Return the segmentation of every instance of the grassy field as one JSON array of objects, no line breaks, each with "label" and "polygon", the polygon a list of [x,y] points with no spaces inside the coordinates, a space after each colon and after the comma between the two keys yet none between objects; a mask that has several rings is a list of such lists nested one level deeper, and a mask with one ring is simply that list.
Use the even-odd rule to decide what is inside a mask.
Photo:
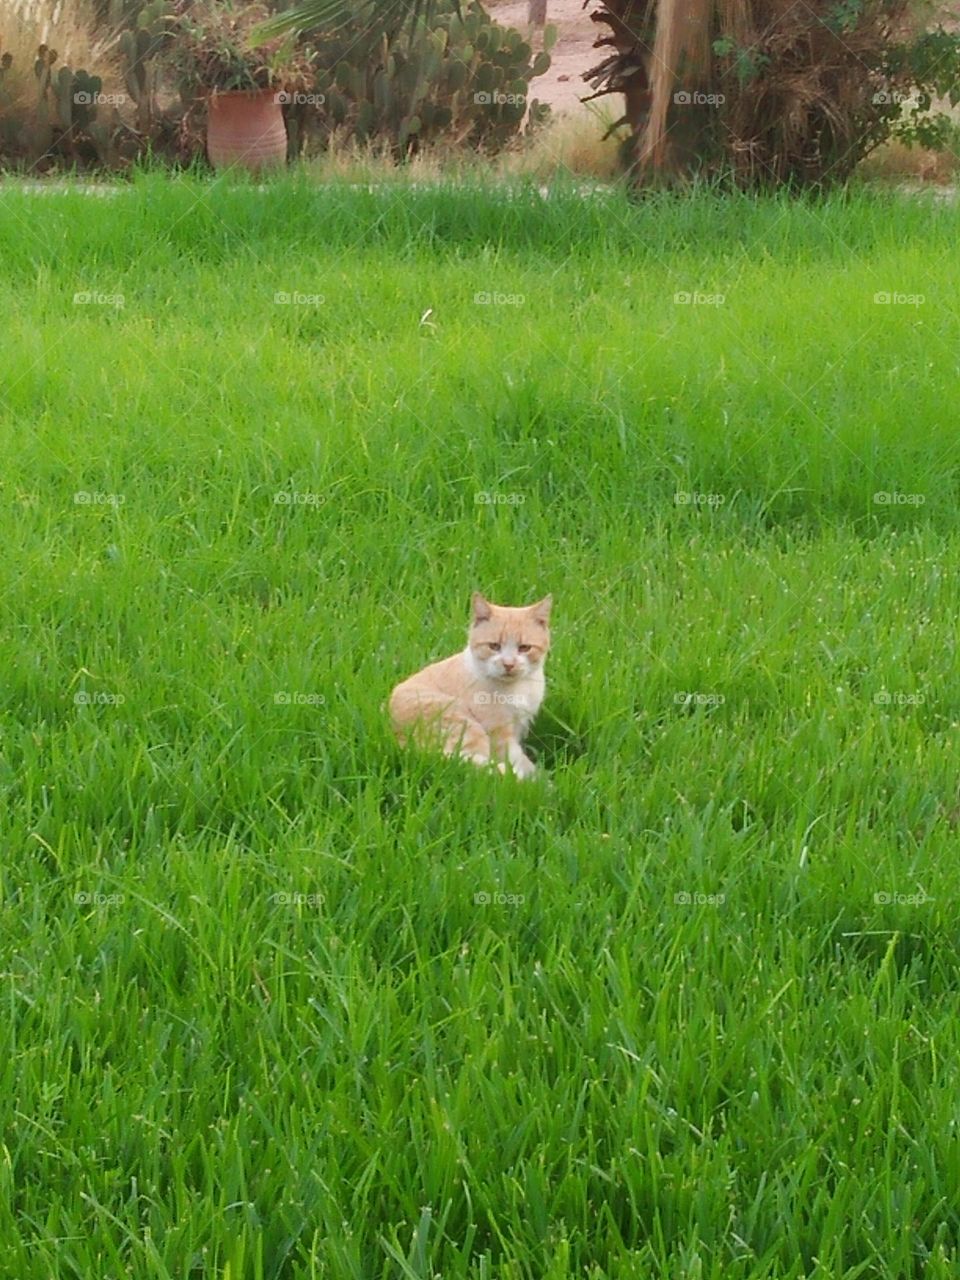
[{"label": "grassy field", "polygon": [[[2,583],[0,995],[0,1275],[17,1279],[642,1280],[948,1279],[958,1275],[960,985],[958,748],[960,209],[863,193],[818,204],[697,197],[630,204],[616,191],[279,185],[269,190],[144,178],[111,199],[0,189]],[[473,588],[504,604],[555,596],[547,698],[532,745],[545,777],[530,783],[402,753],[391,742],[380,705],[399,677],[462,646]]]}]

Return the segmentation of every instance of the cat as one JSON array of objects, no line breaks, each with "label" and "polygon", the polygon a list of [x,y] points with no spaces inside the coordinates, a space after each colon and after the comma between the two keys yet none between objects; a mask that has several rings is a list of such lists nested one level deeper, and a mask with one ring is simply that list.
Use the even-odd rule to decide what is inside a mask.
[{"label": "cat", "polygon": [[517,777],[524,780],[536,774],[536,766],[523,750],[522,741],[541,704],[545,693],[544,661],[550,646],[549,622],[552,596],[526,607],[497,606],[475,591],[471,599],[472,619],[466,650],[426,667],[394,687],[388,704],[394,731],[402,745],[412,740],[418,745],[440,747],[447,756],[457,755],[481,767],[494,763],[502,775],[509,765]]}]

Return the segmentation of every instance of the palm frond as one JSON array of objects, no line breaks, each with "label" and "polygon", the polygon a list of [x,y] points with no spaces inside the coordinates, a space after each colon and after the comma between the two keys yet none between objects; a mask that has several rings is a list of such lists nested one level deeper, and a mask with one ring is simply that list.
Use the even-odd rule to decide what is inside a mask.
[{"label": "palm frond", "polygon": [[[359,4],[344,0],[302,0],[293,7],[273,16],[258,29],[258,38],[268,38],[290,32],[331,31],[349,24],[392,35],[404,27],[414,25],[421,19],[429,21],[437,10],[437,0],[364,0]],[[460,11],[458,0],[453,0],[456,11]]]}]

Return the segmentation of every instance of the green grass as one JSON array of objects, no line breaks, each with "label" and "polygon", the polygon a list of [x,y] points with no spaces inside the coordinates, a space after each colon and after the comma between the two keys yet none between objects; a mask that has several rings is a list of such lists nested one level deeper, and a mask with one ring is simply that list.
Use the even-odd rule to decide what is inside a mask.
[{"label": "green grass", "polygon": [[[642,1280],[945,1280],[958,1274],[958,751],[960,209],[861,193],[816,204],[703,197],[628,203],[621,194],[486,187],[250,188],[143,178],[110,200],[0,188],[2,594],[0,998],[0,1276],[28,1280],[104,1277],[324,1280]],[[547,778],[527,784],[399,751],[380,708],[395,680],[463,645],[471,589],[507,604],[556,597],[547,700],[533,741]],[[721,305],[674,303],[677,291],[724,295]],[[874,303],[878,291],[924,296],[921,305]],[[323,295],[322,303],[275,304],[277,292]],[[79,292],[122,298],[123,305],[73,302]],[[480,291],[524,300],[476,304]]]}]

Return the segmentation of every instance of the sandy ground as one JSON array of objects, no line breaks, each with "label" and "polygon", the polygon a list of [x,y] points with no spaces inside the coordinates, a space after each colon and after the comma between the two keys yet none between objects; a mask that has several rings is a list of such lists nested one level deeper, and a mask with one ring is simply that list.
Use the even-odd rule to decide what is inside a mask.
[{"label": "sandy ground", "polygon": [[[583,8],[583,0],[547,0],[547,22],[557,28],[558,38],[551,54],[552,64],[548,73],[532,81],[530,92],[541,101],[548,103],[557,112],[583,112],[588,109],[581,105],[580,99],[592,91],[582,79],[582,73],[595,65],[604,54],[591,48],[598,29],[589,19],[589,10]],[[528,0],[487,0],[488,11],[497,21],[526,33]],[[539,33],[534,38],[534,47],[539,49]]]},{"label": "sandy ground", "polygon": [[[592,90],[582,79],[582,73],[597,64],[607,52],[591,48],[599,30],[606,34],[607,28],[590,23],[589,12],[593,5],[588,1],[585,9],[583,0],[547,0],[547,22],[557,27],[558,39],[552,53],[552,65],[547,73],[532,82],[531,90],[536,97],[546,102],[557,112],[582,112],[586,109],[579,100]],[[486,8],[497,21],[526,33],[528,0],[486,0]],[[935,18],[949,30],[956,30],[960,24],[960,0],[947,0],[936,7]],[[619,114],[623,100],[617,96],[597,100],[601,106],[615,107]]]}]

